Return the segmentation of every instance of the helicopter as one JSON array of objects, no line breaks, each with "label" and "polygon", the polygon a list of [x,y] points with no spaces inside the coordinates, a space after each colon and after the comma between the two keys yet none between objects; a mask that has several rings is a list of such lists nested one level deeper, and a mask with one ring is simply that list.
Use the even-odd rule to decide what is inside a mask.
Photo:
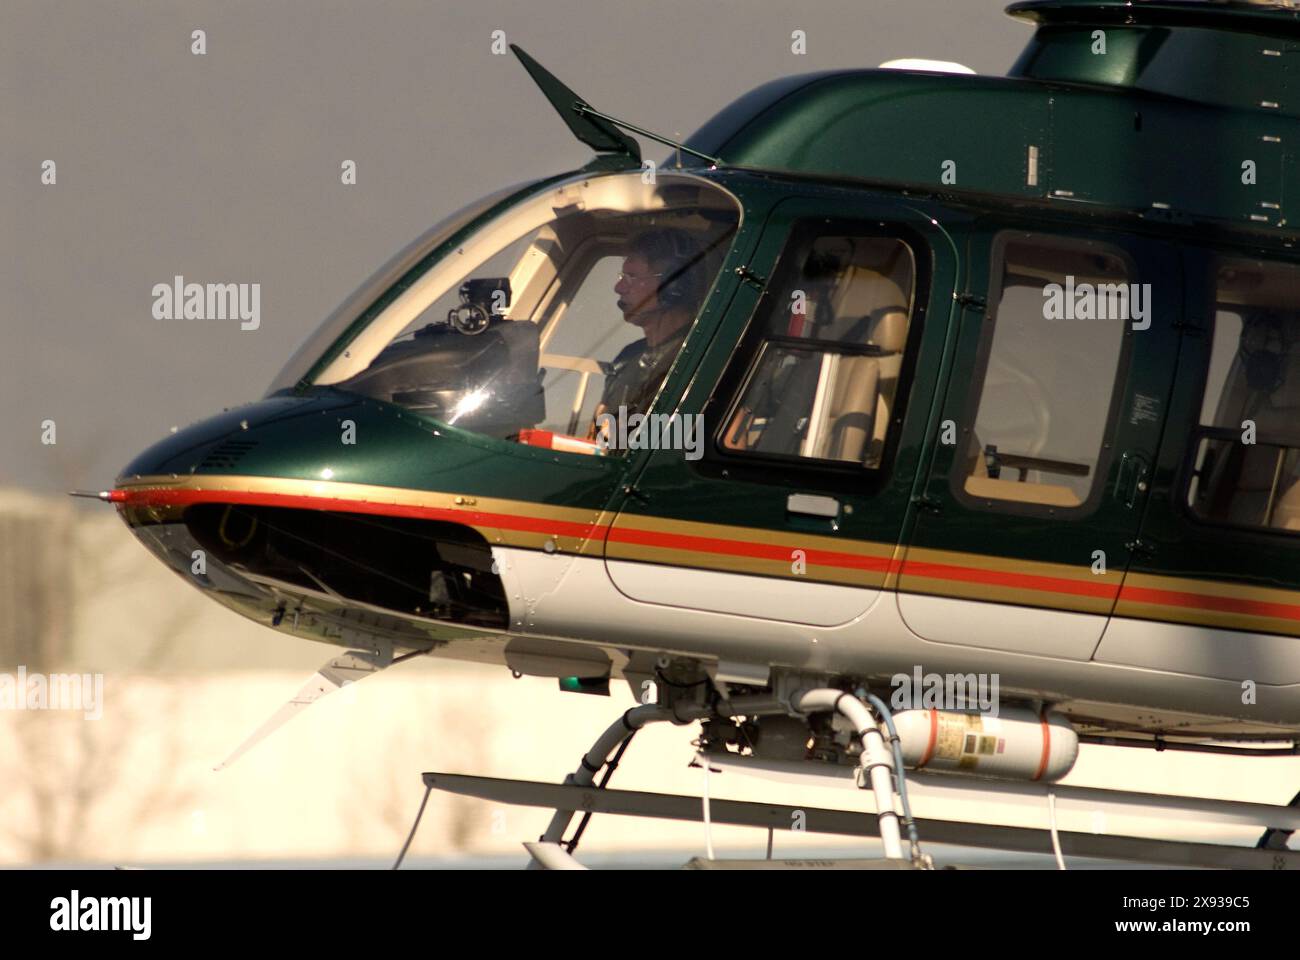
[{"label": "helicopter", "polygon": [[[342,649],[236,756],[324,693],[418,655],[471,661],[558,680],[562,691],[603,694],[623,680],[638,703],[601,736],[567,784],[589,801],[540,792],[559,811],[535,856],[551,860],[575,809],[602,809],[592,784],[644,723],[702,723],[702,761],[853,774],[873,795],[886,858],[921,861],[903,784],[908,769],[967,783],[1053,784],[1071,770],[1080,743],[1267,756],[1295,754],[1300,725],[1300,255],[1295,190],[1300,181],[1300,13],[1280,5],[1192,0],[1024,0],[1007,8],[1035,32],[1005,78],[926,61],[785,77],[744,94],[682,143],[598,111],[518,47],[511,48],[572,133],[597,154],[585,167],[492,193],[429,230],[372,275],[296,352],[262,398],[178,431],[136,457],[104,493],[142,543],[187,582],[268,629]],[[1271,807],[1259,855],[1286,866],[1300,811]],[[943,694],[993,676],[999,709],[970,709]],[[637,136],[672,148],[664,163],[643,160]],[[900,677],[935,696],[899,703]]]}]

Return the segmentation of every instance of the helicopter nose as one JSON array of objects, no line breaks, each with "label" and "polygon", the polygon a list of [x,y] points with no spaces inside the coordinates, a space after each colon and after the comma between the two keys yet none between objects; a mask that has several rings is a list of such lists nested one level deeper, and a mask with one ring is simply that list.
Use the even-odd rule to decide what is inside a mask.
[{"label": "helicopter nose", "polygon": [[354,404],[354,400],[343,398],[282,396],[273,397],[231,409],[178,430],[140,453],[119,472],[118,483],[143,477],[207,473],[237,473],[244,457],[263,444],[266,427],[286,420],[327,413]]},{"label": "helicopter nose", "polygon": [[[473,622],[499,631],[508,623],[508,605],[487,539],[472,523],[448,518],[450,496],[419,491],[399,464],[418,460],[421,483],[441,472],[450,477],[463,476],[463,465],[483,460],[479,447],[448,440],[437,426],[412,420],[398,408],[324,388],[301,396],[278,396],[225,412],[173,434],[133,459],[107,497],[138,541],[176,572],[251,618],[278,628],[291,608],[312,610],[301,622],[295,613],[292,631],[333,642],[341,636],[339,607],[354,603],[393,610],[406,617]],[[429,646],[426,628],[398,625],[395,629],[417,648]],[[377,498],[374,481],[395,481]],[[328,595],[328,611],[313,605]],[[411,454],[417,445],[428,457]],[[366,438],[357,449],[355,436]]]}]

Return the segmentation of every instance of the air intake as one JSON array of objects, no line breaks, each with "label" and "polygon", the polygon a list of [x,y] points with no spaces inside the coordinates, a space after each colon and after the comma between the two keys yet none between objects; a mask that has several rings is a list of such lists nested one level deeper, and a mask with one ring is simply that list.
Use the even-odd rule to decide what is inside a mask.
[{"label": "air intake", "polygon": [[1300,117],[1300,91],[1286,81],[1300,72],[1300,3],[1250,4],[1229,0],[1029,0],[1008,6],[1008,15],[1037,24],[1036,33],[1008,75],[1038,80],[1121,87],[1197,101],[1203,104]]},{"label": "air intake", "polygon": [[233,469],[243,458],[250,451],[257,446],[257,441],[232,439],[222,443],[211,451],[199,465],[199,471],[212,470],[224,470]]}]

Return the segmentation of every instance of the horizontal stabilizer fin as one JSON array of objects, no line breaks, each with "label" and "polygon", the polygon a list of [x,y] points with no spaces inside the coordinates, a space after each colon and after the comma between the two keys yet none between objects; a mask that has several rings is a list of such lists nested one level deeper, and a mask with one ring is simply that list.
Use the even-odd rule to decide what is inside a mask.
[{"label": "horizontal stabilizer fin", "polygon": [[219,771],[228,767],[250,749],[296,715],[323,697],[341,688],[347,683],[355,682],[380,671],[394,662],[391,649],[380,653],[352,650],[325,663],[308,681],[294,697],[285,704],[235,749],[231,756],[213,769]]},{"label": "horizontal stabilizer fin", "polygon": [[575,107],[589,107],[588,103],[549,72],[517,45],[511,43],[510,47],[539,88],[576,137],[599,152],[625,154],[639,163],[641,156],[639,146],[636,141],[605,119],[580,112]]}]

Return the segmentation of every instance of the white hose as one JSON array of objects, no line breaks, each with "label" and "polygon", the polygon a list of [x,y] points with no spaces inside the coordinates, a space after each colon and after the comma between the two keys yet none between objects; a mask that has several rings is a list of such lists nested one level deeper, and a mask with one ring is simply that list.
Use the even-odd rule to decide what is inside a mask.
[{"label": "white hose", "polygon": [[[672,709],[653,704],[630,708],[604,731],[581,761],[579,768],[565,778],[564,785],[592,786],[596,775],[616,748],[634,732],[647,724],[666,721],[678,724],[688,723],[708,713],[708,707],[699,704],[683,703]],[[576,811],[570,810],[556,810],[550,823],[538,842],[544,844],[559,844]],[[529,869],[540,868],[540,861],[535,858],[529,865]]]},{"label": "white hose", "polygon": [[539,864],[544,868],[550,870],[584,870],[588,869],[572,857],[559,843],[527,842],[523,844],[535,862]]},{"label": "white hose", "polygon": [[852,695],[836,689],[819,688],[800,691],[791,698],[790,705],[797,712],[806,714],[824,711],[837,711],[848,719],[861,739],[863,747],[860,771],[865,771],[874,795],[881,839],[886,859],[904,859],[897,813],[894,811],[893,758],[881,735],[872,711],[860,700]]},{"label": "white hose", "polygon": [[707,858],[712,861],[715,857],[711,834],[711,819],[709,785],[709,762],[708,757],[701,753],[697,753],[697,758],[702,765],[704,773],[702,796],[702,812],[705,835],[706,851]]},{"label": "white hose", "polygon": [[[596,774],[616,747],[636,730],[649,723],[674,720],[672,712],[660,706],[652,704],[631,708],[605,730],[584,757],[577,769],[563,780],[566,785],[590,786],[594,781]],[[576,812],[571,810],[557,810],[546,830],[540,838],[541,843],[559,843]]]},{"label": "white hose", "polygon": [[1058,869],[1063,871],[1067,869],[1063,857],[1058,834],[1055,800],[1055,794],[1054,790],[1048,790],[1047,795],[1048,801],[1050,834]]}]

